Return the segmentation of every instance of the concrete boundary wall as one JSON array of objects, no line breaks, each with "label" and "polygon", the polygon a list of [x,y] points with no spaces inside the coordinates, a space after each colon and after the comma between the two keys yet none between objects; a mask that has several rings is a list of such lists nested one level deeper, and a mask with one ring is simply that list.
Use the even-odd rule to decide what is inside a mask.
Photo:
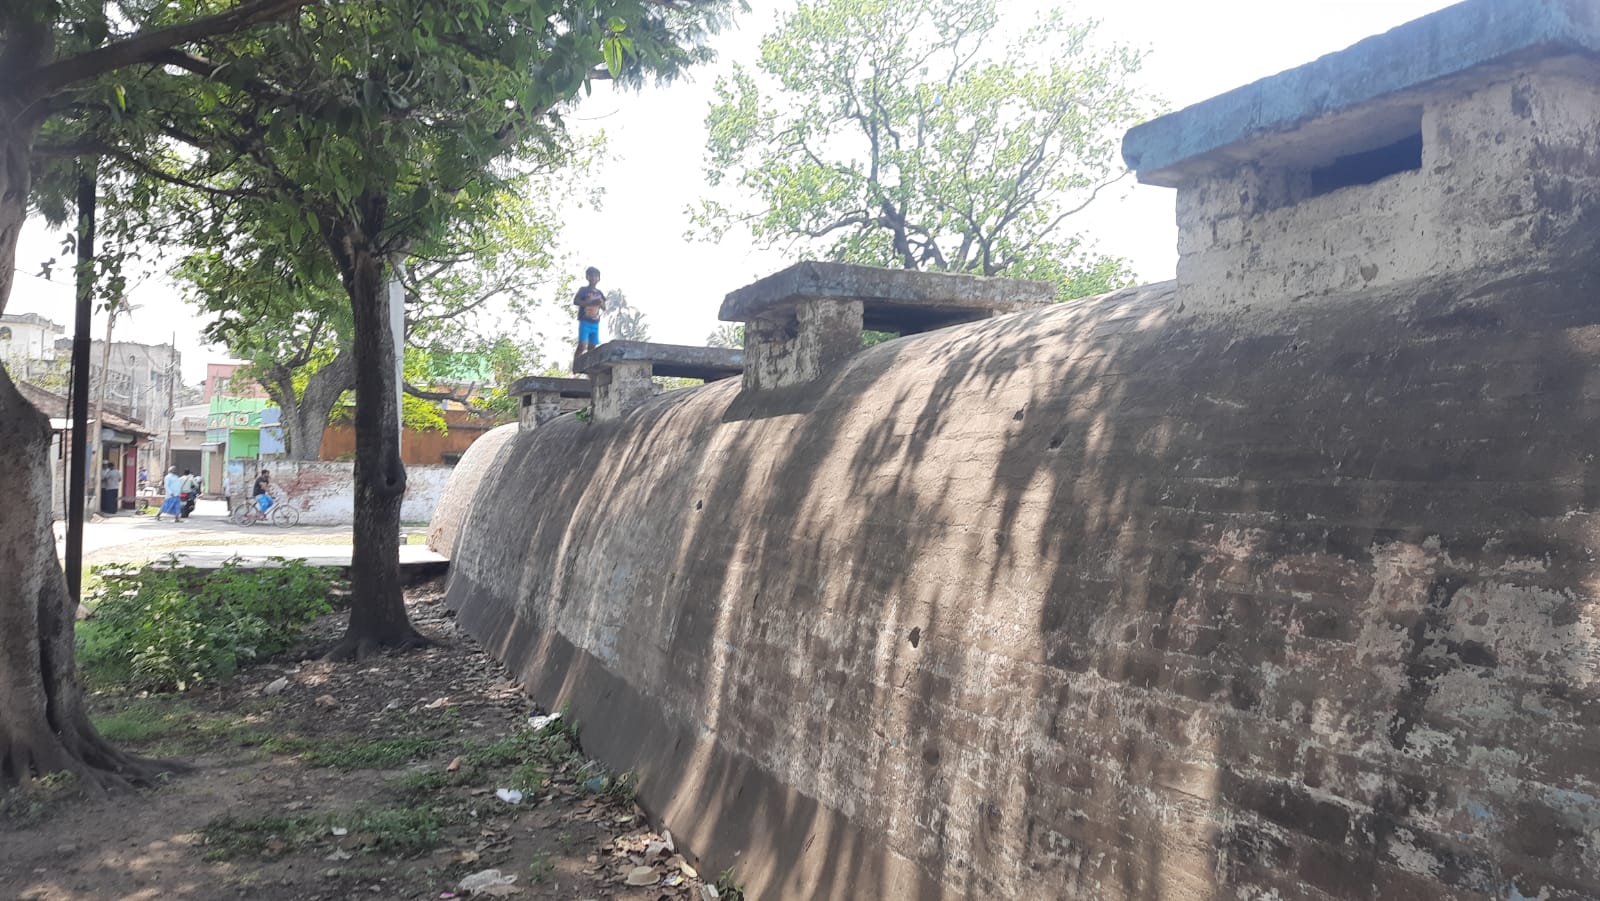
[{"label": "concrete boundary wall", "polygon": [[[248,499],[256,475],[264,468],[270,473],[273,482],[301,512],[301,523],[309,525],[348,525],[353,522],[354,484],[354,463],[350,461],[273,461],[239,467],[237,476],[231,467],[229,477],[233,503]],[[444,465],[411,465],[406,465],[407,485],[401,513],[402,522],[426,522],[430,520],[451,479],[453,467]]]},{"label": "concrete boundary wall", "polygon": [[749,394],[731,381],[657,397],[614,424],[566,418],[505,438],[451,487],[449,506],[471,499],[454,546],[449,598],[462,626],[506,662],[544,705],[572,704],[588,749],[612,766],[642,774],[641,800],[713,868],[735,865],[754,898],[1400,899],[1595,899],[1600,887],[1600,539],[1592,520],[1600,501],[1600,274],[1588,266],[1539,274],[1482,271],[1297,304],[1195,314],[1164,284],[889,342],[856,355],[833,377],[801,388]]}]

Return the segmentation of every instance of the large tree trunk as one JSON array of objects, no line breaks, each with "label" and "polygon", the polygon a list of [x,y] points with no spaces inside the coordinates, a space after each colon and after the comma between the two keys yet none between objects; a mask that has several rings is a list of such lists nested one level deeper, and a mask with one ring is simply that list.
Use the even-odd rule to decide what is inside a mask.
[{"label": "large tree trunk", "polygon": [[0,313],[4,313],[14,280],[14,266],[20,233],[25,221],[31,177],[29,156],[37,129],[19,121],[21,114],[21,103],[0,95]]},{"label": "large tree trunk", "polygon": [[334,359],[311,375],[302,393],[297,398],[293,389],[293,373],[288,370],[275,374],[267,392],[281,409],[286,438],[286,459],[293,461],[316,461],[320,455],[320,446],[333,409],[343,392],[355,388],[355,358],[351,350],[340,350]]},{"label": "large tree trunk", "polygon": [[[89,722],[75,674],[74,627],[76,609],[57,558],[51,520],[50,431],[48,418],[24,400],[6,372],[0,368],[0,485],[6,486],[6,500],[0,511],[0,787],[22,784],[50,772],[69,772],[91,791],[152,778],[159,766],[126,757],[103,741]],[[30,179],[28,156],[36,129],[20,122],[17,106],[0,98],[0,311],[4,311],[12,286],[18,237],[25,218]]]},{"label": "large tree trunk", "polygon": [[51,434],[47,418],[23,399],[4,370],[0,368],[0,483],[7,486],[6,514],[0,520],[0,571],[6,575],[0,586],[0,785],[15,785],[50,772],[69,772],[91,791],[151,778],[160,766],[128,758],[105,743],[90,724],[75,676],[74,609],[57,556],[50,521],[50,478],[48,466]]},{"label": "large tree trunk", "polygon": [[[388,313],[383,261],[363,229],[342,224],[335,228],[330,240],[354,313],[354,358],[357,401],[355,419],[356,442],[351,614],[345,637],[327,654],[331,659],[365,656],[383,648],[421,647],[431,643],[413,628],[406,613],[399,571],[400,509],[406,486],[406,471],[400,457],[396,354]],[[369,201],[368,223],[382,223],[382,200]]]}]

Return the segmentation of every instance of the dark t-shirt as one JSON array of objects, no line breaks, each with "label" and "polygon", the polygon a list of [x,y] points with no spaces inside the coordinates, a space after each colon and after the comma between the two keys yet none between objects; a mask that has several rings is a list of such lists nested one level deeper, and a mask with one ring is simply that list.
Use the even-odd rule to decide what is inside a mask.
[{"label": "dark t-shirt", "polygon": [[605,295],[597,288],[586,285],[578,290],[574,302],[580,309],[580,315],[587,319],[598,321],[600,317],[600,308],[605,300]]},{"label": "dark t-shirt", "polygon": [[259,478],[255,481],[252,495],[253,497],[268,493],[267,486],[271,483],[267,480]]}]

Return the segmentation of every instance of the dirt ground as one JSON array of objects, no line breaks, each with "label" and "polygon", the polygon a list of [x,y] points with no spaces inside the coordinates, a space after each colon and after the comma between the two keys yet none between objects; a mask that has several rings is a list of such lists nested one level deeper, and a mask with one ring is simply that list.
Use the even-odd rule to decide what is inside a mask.
[{"label": "dirt ground", "polygon": [[[476,897],[647,900],[716,898],[716,874],[701,876],[633,802],[630,777],[608,773],[578,751],[570,717],[534,730],[528,718],[538,712],[472,640],[457,633],[435,582],[407,593],[414,622],[441,647],[344,665],[314,660],[343,627],[340,614],[318,621],[300,651],[243,671],[228,686],[148,698],[96,696],[94,704],[102,731],[138,754],[187,762],[192,768],[159,786],[98,801],[79,798],[71,786],[42,786],[25,798],[11,798],[0,821],[0,896],[28,901],[85,901],[89,899],[219,899],[466,898],[475,893],[461,880],[494,868],[500,879],[483,876]],[[501,800],[498,789],[520,790],[520,804]],[[729,876],[719,897],[737,899]]]}]

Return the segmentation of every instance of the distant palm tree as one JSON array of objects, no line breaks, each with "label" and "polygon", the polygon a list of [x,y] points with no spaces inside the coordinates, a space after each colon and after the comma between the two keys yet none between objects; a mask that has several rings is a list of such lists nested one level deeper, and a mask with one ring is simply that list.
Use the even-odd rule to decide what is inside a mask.
[{"label": "distant palm tree", "polygon": [[608,292],[606,300],[606,328],[613,340],[649,341],[649,329],[645,321],[645,315],[641,310],[631,307],[624,293],[619,290]]}]

